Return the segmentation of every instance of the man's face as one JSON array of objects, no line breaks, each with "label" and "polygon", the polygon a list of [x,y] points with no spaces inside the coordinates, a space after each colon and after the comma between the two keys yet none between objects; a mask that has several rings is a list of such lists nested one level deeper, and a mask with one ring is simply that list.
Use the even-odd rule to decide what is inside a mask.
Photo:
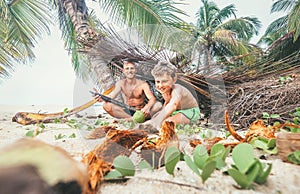
[{"label": "man's face", "polygon": [[129,62],[125,62],[123,66],[123,72],[125,76],[125,77],[130,79],[134,78],[136,73],[136,69],[134,65],[133,64]]},{"label": "man's face", "polygon": [[171,77],[170,75],[164,74],[163,75],[155,77],[155,85],[157,90],[162,94],[172,91],[171,90],[176,81],[176,79]]}]

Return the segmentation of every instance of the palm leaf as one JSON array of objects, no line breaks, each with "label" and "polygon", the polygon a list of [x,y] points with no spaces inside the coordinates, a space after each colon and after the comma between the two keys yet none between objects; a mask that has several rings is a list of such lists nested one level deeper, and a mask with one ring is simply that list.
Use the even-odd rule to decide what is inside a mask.
[{"label": "palm leaf", "polygon": [[[100,6],[103,10],[111,16],[112,20],[118,24],[122,25],[126,24],[129,28],[133,28],[140,32],[148,46],[151,46],[155,48],[159,45],[166,44],[161,40],[166,40],[170,35],[167,33],[173,30],[172,28],[178,28],[185,29],[187,25],[180,17],[180,15],[186,15],[183,11],[175,7],[175,5],[180,4],[172,1],[166,0],[157,1],[137,0],[99,0]],[[172,29],[167,29],[170,27]]]},{"label": "palm leaf", "polygon": [[48,6],[44,1],[26,0],[12,1],[8,1],[0,0],[0,41],[1,45],[0,52],[0,64],[1,62],[0,71],[1,77],[5,77],[9,76],[10,72],[17,64],[17,62],[25,63],[29,61],[34,59],[34,55],[32,49],[40,38],[45,34],[50,32],[48,25],[50,22],[50,12]]},{"label": "palm leaf", "polygon": [[172,25],[183,22],[176,14],[185,14],[184,12],[174,6],[178,4],[168,0],[157,1],[137,0],[99,0],[100,6],[106,13],[108,13],[115,22],[121,24],[126,24],[130,27],[134,27],[138,29],[143,31],[143,27],[148,24],[167,24]]},{"label": "palm leaf", "polygon": [[271,9],[271,13],[282,11],[290,11],[294,6],[294,4],[298,1],[296,0],[277,0],[277,1],[273,3]]},{"label": "palm leaf", "polygon": [[295,42],[298,38],[300,34],[299,20],[300,16],[300,1],[296,1],[298,2],[295,4],[288,17],[288,28],[290,32],[294,32],[294,40]]},{"label": "palm leaf", "polygon": [[287,28],[288,16],[283,16],[279,18],[272,22],[267,28],[264,35],[277,32],[280,31],[282,30],[280,29],[285,29],[285,33],[287,32]]},{"label": "palm leaf", "polygon": [[225,21],[233,16],[235,19],[236,17],[236,16],[235,12],[237,11],[234,5],[232,4],[230,5],[229,5],[225,7],[220,10],[219,11],[216,17],[215,18],[218,22],[214,25],[212,22],[212,26],[216,26],[219,25]]},{"label": "palm leaf", "polygon": [[236,34],[238,39],[249,41],[253,36],[258,34],[258,30],[261,26],[261,22],[256,18],[252,17],[243,17],[235,19],[228,20],[228,21],[221,24],[218,28],[230,29],[232,31]]}]

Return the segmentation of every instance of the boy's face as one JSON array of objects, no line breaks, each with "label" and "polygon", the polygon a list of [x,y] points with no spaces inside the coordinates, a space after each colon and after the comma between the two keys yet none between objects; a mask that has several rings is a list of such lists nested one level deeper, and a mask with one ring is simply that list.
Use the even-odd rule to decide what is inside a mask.
[{"label": "boy's face", "polygon": [[123,72],[126,78],[127,78],[131,79],[135,77],[136,71],[135,65],[129,62],[125,62],[123,65]]},{"label": "boy's face", "polygon": [[170,75],[164,74],[163,75],[155,77],[155,85],[157,90],[162,94],[172,91],[171,90],[176,81],[176,78],[172,78]]}]

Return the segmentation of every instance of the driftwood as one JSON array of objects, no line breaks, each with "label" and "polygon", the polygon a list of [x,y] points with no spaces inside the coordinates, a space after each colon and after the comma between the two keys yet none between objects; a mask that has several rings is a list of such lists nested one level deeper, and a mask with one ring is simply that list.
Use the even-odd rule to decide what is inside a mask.
[{"label": "driftwood", "polygon": [[[64,119],[83,110],[88,108],[93,105],[98,101],[94,99],[80,106],[70,110],[67,112],[61,112],[45,114],[39,113],[23,112],[19,112],[14,115],[16,116],[13,116],[12,121],[24,125],[34,124],[41,123],[49,123],[53,122],[57,119]],[[107,90],[102,94],[104,95],[108,95],[112,90],[113,92],[114,86],[113,86]]]},{"label": "driftwood", "polygon": [[14,117],[13,115],[12,121],[24,125],[34,124],[41,123],[51,123],[55,121],[57,119],[64,119],[85,109],[91,106],[97,102],[98,101],[94,100],[94,99],[85,104],[75,108],[67,112],[67,113],[63,112],[44,114],[40,113],[22,112],[18,112]]}]

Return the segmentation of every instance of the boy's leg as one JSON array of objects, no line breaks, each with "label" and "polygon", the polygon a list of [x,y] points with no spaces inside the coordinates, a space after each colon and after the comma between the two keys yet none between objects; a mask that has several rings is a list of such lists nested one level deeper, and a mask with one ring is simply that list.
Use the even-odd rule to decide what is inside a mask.
[{"label": "boy's leg", "polygon": [[162,103],[157,101],[152,107],[150,111],[150,117],[152,117],[158,112],[162,109]]},{"label": "boy's leg", "polygon": [[181,113],[178,113],[174,115],[169,117],[166,119],[164,120],[167,121],[171,121],[175,123],[176,124],[188,124],[190,123],[190,119],[188,119],[185,115]]}]

